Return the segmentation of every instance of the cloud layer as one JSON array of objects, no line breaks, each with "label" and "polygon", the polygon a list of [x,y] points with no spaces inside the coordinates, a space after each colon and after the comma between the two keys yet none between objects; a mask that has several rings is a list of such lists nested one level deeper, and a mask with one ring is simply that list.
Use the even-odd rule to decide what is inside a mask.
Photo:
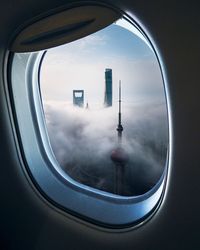
[{"label": "cloud layer", "polygon": [[[47,127],[52,148],[56,158],[62,169],[75,180],[83,184],[102,190],[113,193],[115,192],[116,183],[116,168],[111,159],[111,152],[118,147],[116,125],[117,127],[117,107],[107,108],[92,109],[92,106],[89,110],[75,107],[70,104],[63,102],[45,102],[44,107]],[[150,189],[156,184],[164,170],[166,159],[168,143],[168,128],[166,108],[164,104],[152,103],[151,104],[129,105],[130,106],[123,105],[123,110],[122,123],[124,128],[122,145],[129,159],[125,166],[122,195],[130,196],[144,193]]]}]

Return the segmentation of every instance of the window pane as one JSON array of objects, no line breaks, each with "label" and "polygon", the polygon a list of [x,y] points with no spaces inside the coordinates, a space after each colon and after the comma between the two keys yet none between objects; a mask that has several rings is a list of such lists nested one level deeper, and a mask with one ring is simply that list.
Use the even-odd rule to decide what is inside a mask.
[{"label": "window pane", "polygon": [[55,156],[61,168],[73,179],[82,184],[107,192],[125,196],[139,195],[148,191],[157,183],[163,172],[166,164],[168,144],[168,122],[166,101],[162,76],[157,58],[151,48],[140,33],[132,32],[116,23],[96,33],[68,44],[48,50],[41,65],[40,82],[41,93],[49,139]]}]

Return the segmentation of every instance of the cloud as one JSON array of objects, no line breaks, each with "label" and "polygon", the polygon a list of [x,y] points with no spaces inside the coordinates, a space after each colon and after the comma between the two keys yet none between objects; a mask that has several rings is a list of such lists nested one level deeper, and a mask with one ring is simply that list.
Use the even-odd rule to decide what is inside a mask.
[{"label": "cloud", "polygon": [[87,46],[89,46],[91,50],[91,46],[94,46],[96,48],[98,46],[105,45],[108,39],[108,37],[104,34],[105,35],[92,34],[92,35],[85,37],[79,41],[81,42],[76,46],[79,48],[84,49],[89,47]]},{"label": "cloud", "polygon": [[[44,107],[47,127],[52,148],[56,158],[62,169],[75,180],[83,184],[102,190],[109,192],[114,193],[116,185],[115,181],[116,173],[115,165],[111,159],[111,152],[118,147],[116,125],[117,127],[117,107],[96,109],[91,107],[89,110],[75,107],[65,102],[45,102]],[[167,125],[166,108],[164,104],[152,103],[151,104],[135,105],[127,106],[123,105],[123,110],[122,123],[124,128],[123,135],[123,147],[129,159],[125,165],[123,188],[122,195],[138,195],[147,191],[153,187],[159,179],[165,166],[167,152],[168,130]]]},{"label": "cloud", "polygon": [[[41,89],[49,136],[56,159],[67,174],[80,183],[112,193],[116,192],[116,166],[111,159],[112,152],[118,147],[117,140],[117,117],[118,81],[122,80],[123,128],[123,147],[129,158],[124,167],[123,195],[138,195],[146,192],[155,185],[163,172],[165,165],[168,143],[168,126],[165,102],[165,96],[160,68],[154,53],[142,40],[127,30],[112,25],[105,29],[84,38],[68,44],[48,51],[44,59],[41,69]],[[106,68],[112,68],[113,78],[113,100],[114,106],[111,108],[94,108],[96,104],[100,107],[104,101],[105,83],[105,76],[104,72]],[[74,89],[84,89],[84,99],[89,102],[90,110],[72,107],[72,93]]]}]

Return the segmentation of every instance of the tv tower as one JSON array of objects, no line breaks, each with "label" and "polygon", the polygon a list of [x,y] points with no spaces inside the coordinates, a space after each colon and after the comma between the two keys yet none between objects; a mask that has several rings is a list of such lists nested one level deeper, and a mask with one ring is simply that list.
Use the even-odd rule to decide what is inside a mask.
[{"label": "tv tower", "polygon": [[114,162],[115,166],[115,193],[121,195],[123,195],[124,178],[125,172],[125,166],[128,161],[128,156],[122,147],[122,136],[123,128],[122,124],[121,105],[121,79],[119,82],[119,104],[118,109],[119,107],[118,116],[118,123],[116,131],[117,129],[118,140],[118,144],[117,148],[112,151],[111,156],[111,160]]},{"label": "tv tower", "polygon": [[119,105],[118,120],[118,125],[116,130],[118,131],[118,140],[119,144],[121,144],[122,138],[123,127],[121,123],[121,79],[119,82],[119,99],[118,103],[119,101]]}]

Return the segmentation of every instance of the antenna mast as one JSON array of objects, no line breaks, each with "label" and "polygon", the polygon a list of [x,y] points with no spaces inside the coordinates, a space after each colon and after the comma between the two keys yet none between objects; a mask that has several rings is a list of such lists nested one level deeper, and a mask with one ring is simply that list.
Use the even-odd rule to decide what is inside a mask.
[{"label": "antenna mast", "polygon": [[121,143],[122,135],[123,127],[121,123],[121,80],[119,80],[119,105],[118,120],[118,125],[116,130],[118,131],[118,139],[119,143]]}]

